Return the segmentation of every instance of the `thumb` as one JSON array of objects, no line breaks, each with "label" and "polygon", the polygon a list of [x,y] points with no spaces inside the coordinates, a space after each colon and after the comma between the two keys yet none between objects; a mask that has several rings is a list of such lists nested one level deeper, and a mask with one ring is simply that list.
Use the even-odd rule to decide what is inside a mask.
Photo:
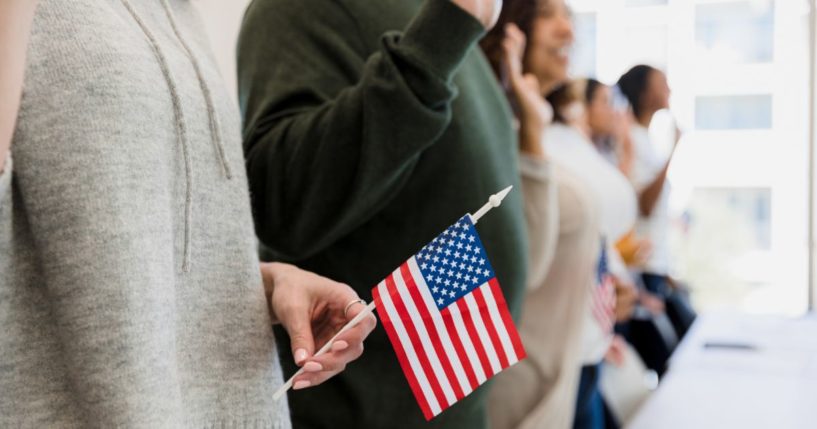
[{"label": "thumb", "polygon": [[290,338],[292,351],[296,365],[302,365],[306,359],[312,356],[314,352],[314,340],[311,327],[311,323],[308,312],[304,311],[292,315],[285,325],[285,327]]}]

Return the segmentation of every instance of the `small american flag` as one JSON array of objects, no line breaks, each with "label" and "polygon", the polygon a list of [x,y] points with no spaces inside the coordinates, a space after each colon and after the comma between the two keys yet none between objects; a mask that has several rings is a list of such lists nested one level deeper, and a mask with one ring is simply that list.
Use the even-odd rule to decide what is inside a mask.
[{"label": "small american flag", "polygon": [[616,299],[614,282],[608,266],[608,258],[606,240],[601,239],[601,251],[599,257],[597,268],[596,285],[593,289],[591,300],[591,306],[593,315],[599,325],[600,329],[605,333],[612,332],[615,322],[615,307]]},{"label": "small american flag", "polygon": [[470,393],[492,376],[523,359],[526,355],[492,268],[470,216],[466,215],[446,230],[377,285],[372,291],[378,314],[394,348],[409,384],[427,420],[437,415]]}]

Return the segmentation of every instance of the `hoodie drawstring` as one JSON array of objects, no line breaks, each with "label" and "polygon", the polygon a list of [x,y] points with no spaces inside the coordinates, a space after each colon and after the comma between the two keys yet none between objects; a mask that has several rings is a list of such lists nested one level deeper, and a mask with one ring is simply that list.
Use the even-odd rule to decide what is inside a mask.
[{"label": "hoodie drawstring", "polygon": [[189,46],[180,33],[170,6],[168,0],[160,0],[165,12],[170,23],[175,36],[182,47],[193,67],[206,103],[212,139],[217,155],[219,157],[225,176],[229,179],[233,178],[230,166],[226,158],[223,144],[216,113],[210,89],[203,77],[200,65]]},{"label": "hoodie drawstring", "polygon": [[[185,273],[190,272],[192,261],[192,204],[193,184],[191,152],[187,128],[178,87],[173,77],[166,57],[162,51],[156,38],[132,6],[129,0],[120,0],[145,35],[154,53],[170,92],[174,116],[174,123],[176,130],[177,140],[182,150],[186,183],[185,190],[184,225],[184,243],[182,269]],[[198,61],[194,57],[189,47],[180,34],[177,27],[169,5],[166,0],[160,0],[176,37],[192,64],[194,69],[207,106],[211,135],[223,171],[228,180],[232,178],[231,170],[225,155],[215,109],[209,88],[203,78]]]}]

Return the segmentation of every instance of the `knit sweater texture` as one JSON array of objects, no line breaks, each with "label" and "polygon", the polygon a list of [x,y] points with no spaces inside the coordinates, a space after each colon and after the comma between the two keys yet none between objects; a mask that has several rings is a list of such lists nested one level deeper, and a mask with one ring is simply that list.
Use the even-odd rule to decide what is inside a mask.
[{"label": "knit sweater texture", "polygon": [[217,71],[192,3],[180,0],[43,0],[39,4],[33,25],[22,103],[12,147],[13,165],[7,165],[0,182],[0,427],[47,428],[133,427],[138,428],[290,428],[286,401],[273,402],[272,395],[282,378],[260,275],[240,140],[240,120]]}]

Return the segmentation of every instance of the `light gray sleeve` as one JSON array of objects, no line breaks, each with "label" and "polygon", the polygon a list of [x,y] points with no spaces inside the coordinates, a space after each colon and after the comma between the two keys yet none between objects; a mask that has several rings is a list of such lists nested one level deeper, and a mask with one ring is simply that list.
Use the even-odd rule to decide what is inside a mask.
[{"label": "light gray sleeve", "polygon": [[558,194],[553,175],[553,167],[549,161],[520,155],[520,167],[524,200],[524,206],[529,239],[529,257],[530,263],[528,277],[528,288],[535,288],[541,285],[547,275],[554,255],[559,233],[559,211]]},{"label": "light gray sleeve", "polygon": [[6,195],[10,193],[12,172],[13,170],[12,159],[10,154],[7,159],[3,170],[0,174],[0,209],[5,205]]}]

